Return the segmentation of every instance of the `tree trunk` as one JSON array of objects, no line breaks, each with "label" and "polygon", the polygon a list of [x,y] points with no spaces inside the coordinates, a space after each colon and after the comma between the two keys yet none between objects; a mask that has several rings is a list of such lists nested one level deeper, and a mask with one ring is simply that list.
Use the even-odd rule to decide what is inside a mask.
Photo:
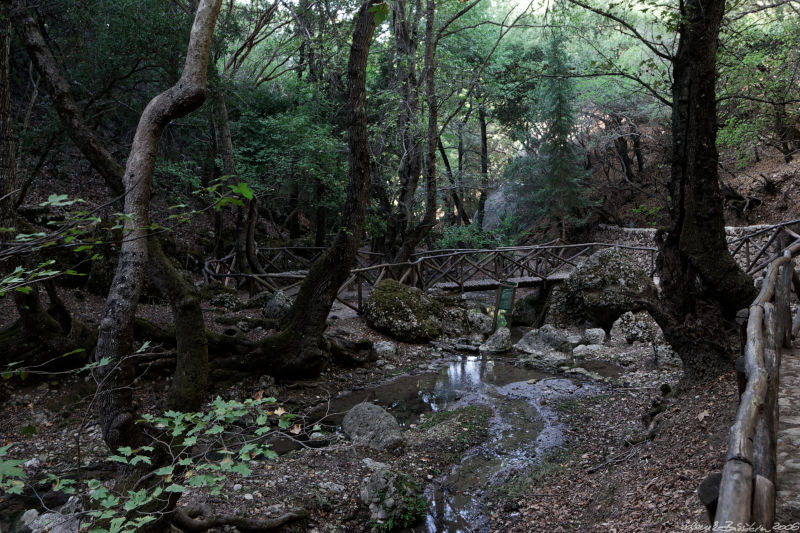
[{"label": "tree trunk", "polygon": [[[99,173],[112,191],[119,194],[123,192],[123,175],[125,170],[104,147],[104,143],[87,127],[70,92],[69,87],[55,59],[46,45],[37,24],[30,16],[24,0],[3,0],[10,8],[12,23],[18,36],[25,46],[53,101],[65,129],[81,151]],[[177,302],[171,302],[178,322],[193,321],[193,326],[178,329],[177,335],[196,335],[198,331],[204,331],[202,315],[194,312],[190,315],[181,316],[184,311],[190,312],[192,307],[181,305]],[[182,276],[173,277],[174,283],[183,285],[176,294],[187,294],[194,289]],[[195,342],[190,339],[178,339],[179,343],[191,347]],[[183,376],[184,370],[177,368],[176,372]],[[205,381],[201,380],[195,384],[195,389]],[[181,358],[178,363],[182,365],[185,358]],[[193,371],[189,369],[186,374],[191,375]]]},{"label": "tree trunk", "polygon": [[398,63],[396,73],[400,99],[398,111],[398,126],[401,148],[398,176],[400,184],[396,211],[391,215],[387,223],[386,248],[390,255],[396,256],[412,227],[416,193],[422,169],[422,158],[419,135],[416,125],[417,116],[419,111],[419,88],[416,71],[416,55],[419,42],[418,29],[422,14],[421,0],[415,0],[411,12],[407,11],[407,0],[398,0],[393,10],[395,46]]},{"label": "tree trunk", "polygon": [[111,364],[99,367],[98,376],[97,408],[104,440],[112,451],[122,446],[138,447],[148,440],[134,411],[130,385],[132,381],[133,326],[136,308],[148,260],[147,235],[149,220],[150,191],[159,138],[170,121],[185,115],[200,106],[205,98],[207,65],[213,31],[222,0],[202,0],[197,10],[190,36],[185,65],[180,80],[173,86],[152,99],[143,112],[139,122],[128,159],[123,180],[125,191],[124,211],[127,215],[119,263],[103,312],[96,352],[96,360],[110,359]]},{"label": "tree trunk", "polygon": [[10,22],[7,15],[5,6],[0,6],[0,228],[12,228],[14,221],[15,205],[16,171],[13,130],[10,103],[10,63],[9,59],[10,47]]},{"label": "tree trunk", "polygon": [[426,205],[425,212],[421,221],[413,230],[406,234],[394,259],[396,263],[408,261],[418,245],[436,224],[436,149],[439,138],[438,123],[438,103],[435,88],[435,65],[436,41],[434,33],[435,21],[435,0],[427,0],[426,7],[425,47],[424,60],[425,86],[425,95],[428,106],[428,123],[426,139],[426,148],[424,156],[424,167],[426,190]]},{"label": "tree trunk", "polygon": [[716,146],[717,121],[715,95],[717,41],[725,0],[688,0],[684,5],[677,55],[673,58],[673,102],[672,125],[673,151],[670,186],[672,226],[660,235],[658,269],[662,287],[661,305],[653,312],[667,339],[680,355],[689,381],[701,380],[733,367],[726,322],[739,309],[748,305],[754,296],[753,281],[741,271],[728,251],[724,229],[723,206],[717,175],[718,157]]},{"label": "tree trunk", "polygon": [[[482,230],[485,213],[485,208],[488,185],[488,149],[487,128],[485,107],[483,101],[479,101],[478,112],[480,131],[481,152],[480,156],[481,170],[481,187],[478,208],[477,220],[478,228]],[[480,99],[482,95],[478,94],[477,97]]]},{"label": "tree trunk", "polygon": [[451,194],[457,213],[457,219],[461,220],[465,226],[469,226],[471,222],[461,199],[457,182],[452,172],[451,166],[443,145],[439,139],[438,144],[439,151],[451,186]]},{"label": "tree trunk", "polygon": [[208,343],[204,328],[198,329],[197,324],[204,324],[199,294],[193,286],[184,282],[180,273],[172,264],[164,253],[156,236],[150,236],[148,240],[149,266],[150,278],[161,293],[167,296],[175,318],[175,337],[177,341],[177,355],[176,368],[166,402],[167,408],[182,411],[198,411],[204,402],[209,370],[208,361]]},{"label": "tree trunk", "polygon": [[347,277],[361,241],[370,185],[370,161],[369,156],[366,105],[366,66],[376,19],[370,11],[370,7],[381,0],[367,0],[361,7],[357,15],[347,72],[349,86],[348,111],[348,140],[350,167],[350,175],[340,228],[332,245],[312,266],[301,287],[290,314],[287,327],[277,336],[266,339],[257,352],[244,359],[243,365],[252,369],[256,368],[277,375],[317,375],[327,364],[328,356],[322,349],[322,336],[332,304],[341,285]]}]

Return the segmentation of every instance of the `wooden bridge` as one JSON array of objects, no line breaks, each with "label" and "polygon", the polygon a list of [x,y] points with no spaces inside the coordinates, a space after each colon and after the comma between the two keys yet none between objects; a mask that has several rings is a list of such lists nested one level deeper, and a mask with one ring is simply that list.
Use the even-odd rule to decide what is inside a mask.
[{"label": "wooden bridge", "polygon": [[[466,292],[496,289],[502,282],[525,286],[564,281],[576,267],[597,251],[604,248],[615,248],[623,250],[642,267],[654,274],[657,249],[653,247],[597,242],[577,244],[569,244],[557,240],[547,244],[489,249],[449,249],[425,251],[414,254],[410,261],[402,263],[386,263],[382,254],[361,250],[357,255],[348,278],[339,291],[337,299],[344,304],[360,312],[363,307],[364,296],[382,279],[393,279],[425,290],[433,288]],[[280,247],[259,249],[258,257],[267,274],[255,277],[264,288],[274,291],[281,290],[290,295],[297,291],[314,261],[326,250],[322,247]],[[730,250],[745,271],[752,275],[762,270],[782,252],[781,239],[788,235],[797,235],[788,228],[799,222],[794,221],[772,226],[764,227],[743,236],[729,239]],[[235,279],[233,255],[221,259],[208,261],[204,268],[205,280],[220,279],[226,284]]]}]

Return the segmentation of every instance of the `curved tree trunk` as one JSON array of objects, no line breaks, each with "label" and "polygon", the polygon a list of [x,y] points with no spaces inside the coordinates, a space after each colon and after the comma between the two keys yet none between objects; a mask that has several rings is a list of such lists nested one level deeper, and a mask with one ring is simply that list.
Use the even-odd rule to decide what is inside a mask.
[{"label": "curved tree trunk", "polygon": [[673,150],[670,189],[672,200],[672,226],[660,236],[658,270],[662,287],[661,307],[652,311],[668,340],[680,355],[689,381],[703,380],[733,366],[726,323],[739,309],[748,306],[754,296],[753,281],[742,272],[729,253],[724,230],[723,205],[717,174],[718,158],[716,143],[717,124],[715,94],[717,41],[725,0],[687,0],[684,5],[678,50],[673,60],[673,102],[672,125]]},{"label": "curved tree trunk", "polygon": [[146,438],[136,421],[130,388],[132,367],[129,356],[133,353],[133,326],[136,307],[143,283],[148,257],[147,243],[149,220],[150,190],[157,151],[157,144],[164,129],[170,121],[185,115],[200,106],[205,98],[207,65],[213,31],[222,0],[203,0],[198,7],[190,37],[185,65],[180,80],[173,86],[151,100],[143,112],[134,138],[123,179],[126,194],[124,212],[130,217],[125,220],[124,234],[119,263],[103,313],[96,352],[96,359],[109,358],[113,364],[100,367],[97,401],[100,424],[106,443],[112,451],[121,446],[137,447],[145,442]]},{"label": "curved tree trunk", "polygon": [[[84,155],[101,175],[108,186],[116,195],[123,192],[123,177],[125,170],[104,147],[104,143],[86,126],[59,66],[46,44],[36,23],[30,15],[24,0],[3,0],[5,5],[9,5],[12,24],[42,79],[65,129]],[[171,289],[164,291],[170,299],[176,321],[188,325],[177,329],[178,345],[188,348],[179,358],[173,389],[187,389],[194,387],[196,395],[204,392],[200,387],[207,381],[195,375],[196,371],[205,367],[207,352],[195,337],[205,330],[201,312],[190,305],[186,305],[184,295],[196,293],[195,289],[180,275],[171,277]],[[168,271],[172,268],[163,254],[155,254],[152,258],[155,263],[151,271]],[[189,383],[182,383],[182,377],[193,380]],[[183,369],[183,364],[195,368]]]},{"label": "curved tree trunk", "polygon": [[349,88],[348,109],[348,138],[350,174],[341,224],[333,243],[312,266],[301,287],[290,314],[286,328],[279,335],[266,339],[256,352],[244,359],[243,365],[277,375],[292,376],[317,374],[327,365],[328,357],[322,347],[322,336],[332,304],[340,287],[347,277],[361,241],[370,185],[370,160],[369,156],[366,105],[366,65],[376,20],[369,8],[381,0],[367,0],[362,5],[357,15],[347,72]]}]

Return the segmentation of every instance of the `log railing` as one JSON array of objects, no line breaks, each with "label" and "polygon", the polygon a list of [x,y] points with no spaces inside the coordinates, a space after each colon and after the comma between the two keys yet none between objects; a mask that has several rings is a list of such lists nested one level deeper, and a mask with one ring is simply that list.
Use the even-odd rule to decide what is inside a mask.
[{"label": "log railing", "polygon": [[[782,254],[769,263],[759,294],[750,307],[747,328],[747,340],[744,353],[746,383],[735,420],[730,432],[727,455],[721,478],[713,531],[761,530],[736,528],[764,527],[763,531],[771,531],[774,519],[776,484],[776,457],[777,399],[781,350],[790,347],[793,328],[789,304],[793,283],[797,282],[794,272],[793,258],[800,252],[800,238],[787,228],[780,228],[780,234],[771,236],[758,255],[765,255],[764,249],[773,242],[792,242],[787,246],[781,245]],[[760,259],[754,258],[754,265]]]}]

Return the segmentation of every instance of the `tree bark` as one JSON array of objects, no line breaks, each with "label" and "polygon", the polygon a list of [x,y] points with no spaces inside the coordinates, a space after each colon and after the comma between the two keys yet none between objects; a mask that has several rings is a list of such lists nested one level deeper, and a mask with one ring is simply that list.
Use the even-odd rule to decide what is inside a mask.
[{"label": "tree bark", "polygon": [[347,72],[349,88],[348,113],[349,180],[341,224],[333,243],[313,265],[303,283],[290,313],[286,327],[279,335],[266,339],[255,353],[244,359],[243,365],[266,371],[275,375],[316,375],[327,365],[328,357],[322,347],[322,337],[330,310],[339,288],[347,277],[361,241],[370,185],[370,160],[369,156],[366,105],[366,65],[376,21],[369,8],[381,0],[367,0],[361,7],[357,15]]},{"label": "tree bark", "polygon": [[7,16],[6,8],[3,4],[0,8],[0,228],[8,228],[13,227],[15,208],[16,171],[13,129],[10,102],[10,63],[9,59],[10,47],[10,22]]},{"label": "tree bark", "polygon": [[688,381],[701,380],[733,367],[726,324],[738,309],[749,305],[755,293],[752,280],[741,271],[728,251],[724,229],[723,206],[717,173],[718,157],[716,146],[717,119],[715,97],[717,41],[725,4],[724,0],[687,0],[683,5],[677,55],[673,59],[673,98],[672,127],[673,149],[670,186],[672,226],[660,234],[658,272],[661,280],[662,296],[660,303],[653,311],[668,340],[681,357]]},{"label": "tree bark", "polygon": [[422,219],[418,225],[406,235],[395,257],[395,262],[403,262],[408,261],[418,245],[436,224],[436,210],[437,206],[436,189],[436,149],[439,137],[438,124],[438,103],[435,90],[435,65],[436,41],[434,33],[435,21],[435,0],[427,0],[426,5],[425,49],[424,57],[425,95],[428,106],[428,119],[426,141],[426,148],[424,156],[424,167],[426,190],[426,208]]},{"label": "tree bark", "polygon": [[97,408],[104,439],[110,449],[115,450],[121,446],[138,447],[147,440],[134,412],[131,389],[132,375],[130,356],[133,352],[133,328],[136,306],[143,283],[148,257],[147,243],[149,220],[150,190],[159,140],[164,129],[171,121],[187,114],[201,105],[205,97],[207,68],[212,35],[222,0],[202,0],[197,10],[190,37],[183,73],[177,83],[151,100],[143,112],[134,138],[123,179],[125,194],[124,212],[128,215],[125,222],[119,263],[105,306],[100,326],[96,354],[97,361],[108,358],[113,364],[99,367],[98,376]]},{"label": "tree bark", "polygon": [[400,100],[398,110],[398,126],[401,148],[398,176],[400,184],[396,211],[387,220],[386,249],[391,256],[396,256],[412,227],[416,193],[422,169],[421,143],[416,125],[417,116],[419,111],[419,87],[416,70],[416,55],[419,43],[419,25],[422,14],[421,0],[415,0],[409,13],[406,0],[398,0],[393,9],[393,26],[397,63],[396,76]]},{"label": "tree bark", "polygon": [[[104,147],[104,143],[86,126],[83,118],[79,112],[60,68],[47,47],[37,24],[29,15],[24,0],[3,0],[4,4],[12,3],[15,16],[14,27],[21,41],[26,44],[26,48],[50,95],[56,106],[60,106],[59,115],[65,129],[84,155],[93,165],[113,192],[121,194],[123,190],[123,175],[125,170]],[[170,277],[174,286],[166,292],[168,297],[179,296],[178,300],[170,302],[176,317],[176,322],[186,323],[190,322],[194,325],[177,329],[177,335],[188,337],[176,339],[180,345],[189,347],[198,345],[192,337],[204,331],[204,323],[200,312],[185,304],[182,295],[197,292],[181,275]],[[181,376],[190,376],[194,381],[195,394],[201,394],[205,392],[198,387],[207,380],[194,377],[194,371],[203,368],[203,353],[199,350],[197,363],[189,361],[187,357],[179,357],[174,388],[187,388],[181,381]],[[155,270],[167,271],[173,268],[169,263],[152,265]],[[166,260],[165,254],[156,254],[151,258],[156,264]],[[184,364],[195,367],[186,371],[180,367]]]},{"label": "tree bark", "polygon": [[182,411],[196,411],[200,409],[205,399],[209,369],[208,360],[208,343],[204,328],[197,329],[198,324],[205,324],[198,293],[192,286],[184,281],[180,273],[172,264],[164,253],[156,236],[150,236],[148,240],[149,266],[150,278],[161,293],[167,296],[175,318],[175,336],[177,343],[177,355],[176,368],[166,402],[167,408]]},{"label": "tree bark", "polygon": [[465,209],[459,193],[459,188],[452,171],[450,163],[440,139],[438,143],[439,152],[441,156],[451,187],[451,194],[456,210],[458,219],[466,226],[470,225],[470,221],[469,216]]},{"label": "tree bark", "polygon": [[478,207],[477,222],[479,229],[483,229],[483,224],[485,213],[485,208],[488,185],[488,147],[487,128],[485,106],[480,94],[477,95],[480,101],[478,107],[478,113],[480,132],[481,154],[480,153],[481,175],[481,187]]}]

